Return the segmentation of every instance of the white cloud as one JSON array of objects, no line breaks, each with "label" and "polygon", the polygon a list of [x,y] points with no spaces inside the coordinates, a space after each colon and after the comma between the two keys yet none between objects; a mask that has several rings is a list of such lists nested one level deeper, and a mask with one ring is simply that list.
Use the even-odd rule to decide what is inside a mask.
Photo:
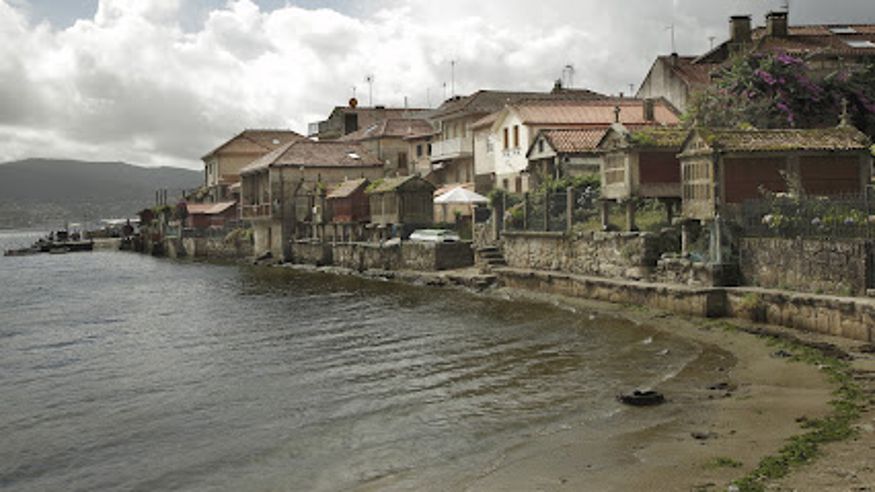
[{"label": "white cloud", "polygon": [[360,100],[367,101],[366,74],[375,74],[374,103],[400,106],[407,95],[411,105],[424,106],[428,93],[435,105],[443,94],[441,82],[449,82],[449,60],[457,60],[456,81],[457,94],[484,88],[548,89],[568,62],[576,66],[575,84],[614,94],[641,80],[655,55],[669,51],[668,24],[675,24],[680,52],[695,53],[707,48],[709,35],[724,38],[728,14],[749,11],[760,17],[766,7],[761,1],[736,0],[737,7],[698,0],[635,0],[609,3],[592,0],[506,0],[499,2],[471,2],[467,0],[372,0],[373,12],[358,18],[325,9],[306,9],[290,6],[267,12],[249,0],[231,0],[224,8],[212,11],[193,33],[180,28],[181,0],[101,0],[96,14],[62,30],[29,21],[23,4],[0,1],[0,161],[39,155],[200,167],[198,157],[244,127],[283,127],[305,132],[307,123],[326,117],[334,105],[344,104],[356,85]]}]

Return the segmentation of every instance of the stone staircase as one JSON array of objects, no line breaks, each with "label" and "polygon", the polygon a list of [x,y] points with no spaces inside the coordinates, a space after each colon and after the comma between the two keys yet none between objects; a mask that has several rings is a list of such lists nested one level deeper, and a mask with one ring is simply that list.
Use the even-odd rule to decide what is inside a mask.
[{"label": "stone staircase", "polygon": [[476,264],[484,271],[491,271],[493,268],[507,266],[507,264],[500,249],[493,246],[481,247],[476,250]]}]

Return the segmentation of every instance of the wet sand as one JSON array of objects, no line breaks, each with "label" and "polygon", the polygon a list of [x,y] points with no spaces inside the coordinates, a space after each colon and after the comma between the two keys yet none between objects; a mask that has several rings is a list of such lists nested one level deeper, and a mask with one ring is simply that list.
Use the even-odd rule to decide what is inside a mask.
[{"label": "wet sand", "polygon": [[[569,422],[567,429],[558,434],[537,437],[509,452],[478,476],[464,483],[464,490],[725,490],[730,481],[746,474],[764,457],[777,451],[789,437],[804,432],[796,419],[821,417],[829,413],[832,386],[816,367],[774,356],[775,349],[753,335],[716,328],[709,320],[683,317],[603,303],[522,292],[504,291],[505,295],[532,298],[567,306],[580,311],[622,317],[696,342],[702,346],[701,355],[678,374],[655,388],[666,395],[668,402],[660,407],[623,409],[630,414],[614,416],[623,422],[622,428],[611,428],[610,421],[601,429],[595,429],[583,422]],[[717,458],[725,458],[741,464],[737,467],[715,465]],[[712,390],[708,387],[725,382],[729,390]]]}]

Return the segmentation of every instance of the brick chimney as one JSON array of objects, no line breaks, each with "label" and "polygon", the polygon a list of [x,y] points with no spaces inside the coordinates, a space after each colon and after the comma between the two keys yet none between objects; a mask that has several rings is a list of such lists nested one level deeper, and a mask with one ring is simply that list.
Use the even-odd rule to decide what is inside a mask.
[{"label": "brick chimney", "polygon": [[740,16],[732,16],[730,19],[730,43],[737,44],[743,44],[752,42],[751,20],[751,15],[742,15]]},{"label": "brick chimney", "polygon": [[643,100],[643,117],[644,121],[649,122],[655,122],[655,103],[653,99],[648,98]]},{"label": "brick chimney", "polygon": [[788,13],[786,12],[776,11],[778,12],[770,12],[766,15],[767,29],[767,35],[774,37],[788,37]]}]

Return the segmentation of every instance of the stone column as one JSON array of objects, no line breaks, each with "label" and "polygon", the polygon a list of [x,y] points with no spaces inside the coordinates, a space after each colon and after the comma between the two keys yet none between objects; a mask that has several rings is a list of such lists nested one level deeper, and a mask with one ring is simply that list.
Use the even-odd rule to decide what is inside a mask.
[{"label": "stone column", "polygon": [[574,187],[568,187],[566,191],[566,230],[568,234],[571,234],[573,229],[573,221],[575,198],[574,191]]},{"label": "stone column", "polygon": [[600,213],[601,217],[602,230],[606,231],[610,229],[610,213],[611,201],[607,200],[601,200],[601,209]]},{"label": "stone column", "polygon": [[529,204],[529,193],[525,191],[523,202],[523,230],[528,230],[528,226]]},{"label": "stone column", "polygon": [[686,220],[681,223],[681,252],[682,256],[686,257],[689,253],[689,246],[690,226],[690,222]]},{"label": "stone column", "polygon": [[626,229],[630,232],[634,232],[638,230],[637,226],[635,222],[636,208],[635,199],[629,199],[626,203],[625,211],[626,215]]}]

